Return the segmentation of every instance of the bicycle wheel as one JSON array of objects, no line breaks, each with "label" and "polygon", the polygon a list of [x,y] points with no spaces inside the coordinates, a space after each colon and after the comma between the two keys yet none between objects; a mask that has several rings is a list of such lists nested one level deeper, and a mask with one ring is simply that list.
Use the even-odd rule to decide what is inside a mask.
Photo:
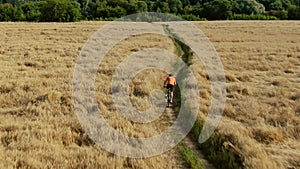
[{"label": "bicycle wheel", "polygon": [[167,107],[171,106],[170,105],[171,98],[171,94],[170,89],[168,89],[167,96]]}]

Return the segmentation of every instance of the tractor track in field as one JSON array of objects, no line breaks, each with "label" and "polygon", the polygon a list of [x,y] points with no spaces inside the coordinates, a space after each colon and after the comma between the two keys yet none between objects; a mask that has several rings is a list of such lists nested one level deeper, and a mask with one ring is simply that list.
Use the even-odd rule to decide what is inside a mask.
[{"label": "tractor track in field", "polygon": [[[206,157],[203,153],[199,147],[198,142],[193,139],[191,135],[188,135],[180,142],[184,144],[191,150],[195,153],[197,157],[200,161],[204,167],[206,169],[216,169],[216,168],[213,164],[208,161]],[[170,107],[166,109],[165,114],[165,120],[168,120],[168,122],[166,123],[170,124],[175,121],[177,117],[176,114],[177,114],[174,109],[173,106],[170,106]]]}]

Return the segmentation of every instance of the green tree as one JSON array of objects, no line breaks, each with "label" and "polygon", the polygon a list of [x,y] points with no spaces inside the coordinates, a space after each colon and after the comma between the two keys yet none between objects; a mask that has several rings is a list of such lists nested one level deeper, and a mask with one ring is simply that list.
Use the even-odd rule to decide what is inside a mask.
[{"label": "green tree", "polygon": [[109,4],[105,1],[101,1],[103,2],[98,1],[97,3],[97,7],[96,12],[94,16],[95,17],[101,19],[110,19],[119,18],[126,15],[126,9],[120,6],[113,7],[106,5]]},{"label": "green tree", "polygon": [[287,11],[290,5],[291,5],[291,1],[289,0],[281,0],[282,2],[283,9]]},{"label": "green tree", "polygon": [[190,1],[188,0],[181,0],[182,6],[183,8],[187,6],[190,6]]},{"label": "green tree", "polygon": [[138,7],[137,8],[136,4],[131,3],[130,2],[126,8],[127,14],[132,14],[137,13]]},{"label": "green tree", "polygon": [[284,10],[271,10],[266,13],[270,16],[274,16],[278,18],[279,19],[288,19],[288,11]]},{"label": "green tree", "polygon": [[236,2],[240,5],[239,6],[240,11],[237,13],[246,14],[261,14],[265,12],[265,8],[263,4],[260,3],[255,0],[239,0]]},{"label": "green tree", "polygon": [[126,10],[122,7],[118,6],[114,8],[111,8],[110,10],[111,16],[109,17],[118,18],[122,17],[126,15]]},{"label": "green tree", "polygon": [[83,13],[82,13],[84,18],[86,18],[90,20],[94,19],[94,18],[96,14],[97,8],[97,3],[95,2],[91,2],[93,1],[85,0],[87,1],[86,5],[87,5],[85,9],[87,10],[83,11]]},{"label": "green tree", "polygon": [[270,4],[269,10],[279,10],[277,11],[282,10],[283,10],[283,7],[282,0],[275,0],[274,2]]},{"label": "green tree", "polygon": [[300,19],[300,7],[295,5],[290,5],[289,9],[288,10],[288,19],[295,20]]},{"label": "green tree", "polygon": [[182,4],[180,0],[168,0],[168,2],[167,2],[170,9],[170,12],[173,13],[177,14],[178,13],[182,11]]},{"label": "green tree", "polygon": [[227,0],[213,0],[213,1],[205,3],[204,6],[203,13],[204,17],[210,20],[219,20],[228,19],[232,17],[232,9],[231,2]]},{"label": "green tree", "polygon": [[137,1],[136,4],[137,8],[137,12],[146,12],[147,10],[147,3],[143,1]]},{"label": "green tree", "polygon": [[66,20],[69,22],[80,21],[82,17],[82,15],[80,9],[80,4],[76,1],[71,1],[71,6],[69,3],[68,6],[67,11],[69,19],[70,20]]},{"label": "green tree", "polygon": [[157,12],[168,13],[170,12],[170,8],[168,3],[163,1],[155,1],[154,6],[153,4],[153,9]]},{"label": "green tree", "polygon": [[294,1],[298,1],[296,0],[258,0],[256,1],[264,5],[266,11],[275,10],[287,10],[290,5],[294,3]]},{"label": "green tree", "polygon": [[266,11],[267,9],[267,11],[270,10],[270,5],[273,1],[274,3],[274,0],[258,0],[256,1],[264,5]]},{"label": "green tree", "polygon": [[93,16],[95,19],[95,17],[98,18],[108,18],[110,15],[110,11],[107,6],[107,1],[97,1],[96,4],[96,11]]},{"label": "green tree", "polygon": [[166,2],[162,2],[161,6],[162,4],[161,9],[161,11],[164,13],[169,13],[170,11],[169,4]]},{"label": "green tree", "polygon": [[142,1],[138,1],[132,0],[128,5],[124,7],[126,10],[127,14],[132,14],[141,12],[145,12],[148,11],[148,6],[146,2]]},{"label": "green tree", "polygon": [[44,2],[26,2],[28,3],[24,3],[21,7],[24,13],[26,20],[27,21],[40,21],[41,14],[40,9]]},{"label": "green tree", "polygon": [[154,8],[155,4],[155,2],[150,0],[145,0],[145,1],[147,5],[147,11],[155,12],[156,9]]},{"label": "green tree", "polygon": [[[137,2],[134,0],[129,2],[126,0],[107,0],[107,6],[109,6],[113,8],[116,8],[118,6],[123,8],[127,8],[125,7],[129,4],[127,3],[133,3]],[[103,0],[99,0],[101,1]]]},{"label": "green tree", "polygon": [[21,8],[13,5],[9,3],[4,3],[6,4],[0,4],[0,21],[20,21],[25,20],[25,17]]},{"label": "green tree", "polygon": [[70,22],[77,21],[79,20],[81,16],[80,9],[79,9],[75,7],[71,4],[70,0],[47,0],[46,3],[43,4],[41,8],[41,21],[52,22]]}]

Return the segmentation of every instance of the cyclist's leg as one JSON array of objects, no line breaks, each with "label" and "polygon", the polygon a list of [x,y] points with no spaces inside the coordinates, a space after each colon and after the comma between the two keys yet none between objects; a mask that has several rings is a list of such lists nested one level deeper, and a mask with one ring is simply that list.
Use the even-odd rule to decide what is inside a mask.
[{"label": "cyclist's leg", "polygon": [[168,86],[170,90],[170,98],[171,98],[170,102],[172,103],[173,99],[173,94],[174,86],[170,84],[168,84]]},{"label": "cyclist's leg", "polygon": [[168,103],[169,101],[169,96],[170,98],[169,93],[169,86],[167,84],[166,89],[166,93],[165,94],[167,95],[165,95]]}]

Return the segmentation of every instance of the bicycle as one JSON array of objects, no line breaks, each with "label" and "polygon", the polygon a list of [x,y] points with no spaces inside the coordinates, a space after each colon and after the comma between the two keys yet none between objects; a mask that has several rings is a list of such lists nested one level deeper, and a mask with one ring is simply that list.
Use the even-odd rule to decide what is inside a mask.
[{"label": "bicycle", "polygon": [[171,92],[170,88],[168,88],[165,86],[163,87],[167,88],[167,96],[166,94],[167,100],[167,107],[170,107],[171,101]]}]

